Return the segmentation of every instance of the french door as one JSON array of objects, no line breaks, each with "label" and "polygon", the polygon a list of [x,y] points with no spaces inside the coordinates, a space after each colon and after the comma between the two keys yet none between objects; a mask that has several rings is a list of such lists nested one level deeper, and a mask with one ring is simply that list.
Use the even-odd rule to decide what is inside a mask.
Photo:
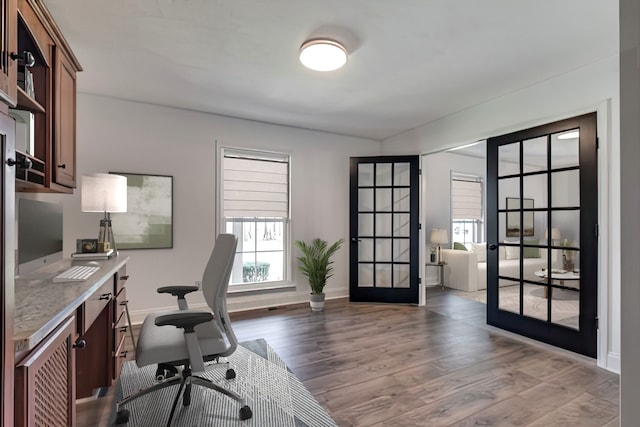
[{"label": "french door", "polygon": [[598,202],[596,112],[488,139],[487,145],[487,314],[488,323],[550,344],[593,357],[597,357],[597,206]]},{"label": "french door", "polygon": [[356,302],[419,303],[419,156],[414,156],[352,157],[350,168],[350,300]]}]

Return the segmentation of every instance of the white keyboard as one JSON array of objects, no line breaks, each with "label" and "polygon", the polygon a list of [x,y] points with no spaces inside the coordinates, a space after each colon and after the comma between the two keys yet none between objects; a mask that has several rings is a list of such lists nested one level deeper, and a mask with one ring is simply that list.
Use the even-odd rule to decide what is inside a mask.
[{"label": "white keyboard", "polygon": [[64,271],[53,277],[52,282],[74,282],[87,280],[90,276],[100,269],[100,266],[78,265],[70,268]]}]

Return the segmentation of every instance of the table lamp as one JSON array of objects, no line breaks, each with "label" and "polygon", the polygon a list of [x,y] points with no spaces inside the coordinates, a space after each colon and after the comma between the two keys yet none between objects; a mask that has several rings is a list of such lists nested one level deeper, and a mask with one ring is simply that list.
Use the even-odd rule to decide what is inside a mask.
[{"label": "table lamp", "polygon": [[112,174],[97,173],[83,176],[82,175],[81,192],[81,210],[84,212],[104,212],[104,217],[100,222],[100,229],[98,239],[98,250],[101,252],[108,252],[111,248],[117,255],[117,250],[111,222],[110,213],[115,212],[127,212],[127,178],[123,176]]},{"label": "table lamp", "polygon": [[[551,231],[551,245],[555,245],[558,240],[560,240],[561,236],[560,229],[558,228],[552,228]],[[545,229],[545,234],[544,238],[548,240],[549,238],[549,228]]]},{"label": "table lamp", "polygon": [[430,236],[430,243],[437,245],[437,260],[438,264],[442,264],[441,255],[441,244],[445,244],[448,243],[448,234],[446,229],[436,229],[431,229]]}]

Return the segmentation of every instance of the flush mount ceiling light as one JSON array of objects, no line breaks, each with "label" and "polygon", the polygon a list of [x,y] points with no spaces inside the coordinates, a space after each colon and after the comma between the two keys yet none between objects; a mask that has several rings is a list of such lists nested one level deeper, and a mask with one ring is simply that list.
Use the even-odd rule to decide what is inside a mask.
[{"label": "flush mount ceiling light", "polygon": [[573,131],[571,131],[558,135],[557,139],[575,139],[579,137],[579,131],[577,130]]},{"label": "flush mount ceiling light", "polygon": [[347,61],[348,55],[346,49],[339,43],[335,41],[327,39],[312,39],[303,43],[300,49],[299,57],[302,64],[311,69],[317,71],[332,71],[341,68]]}]

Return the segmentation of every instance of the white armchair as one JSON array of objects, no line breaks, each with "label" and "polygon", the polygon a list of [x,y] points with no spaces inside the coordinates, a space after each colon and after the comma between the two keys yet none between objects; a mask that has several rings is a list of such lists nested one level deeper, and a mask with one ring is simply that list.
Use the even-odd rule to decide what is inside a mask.
[{"label": "white armchair", "polygon": [[456,289],[470,292],[478,290],[478,254],[471,252],[462,250],[442,249],[441,252],[442,259],[446,264],[444,267],[445,286]]}]

